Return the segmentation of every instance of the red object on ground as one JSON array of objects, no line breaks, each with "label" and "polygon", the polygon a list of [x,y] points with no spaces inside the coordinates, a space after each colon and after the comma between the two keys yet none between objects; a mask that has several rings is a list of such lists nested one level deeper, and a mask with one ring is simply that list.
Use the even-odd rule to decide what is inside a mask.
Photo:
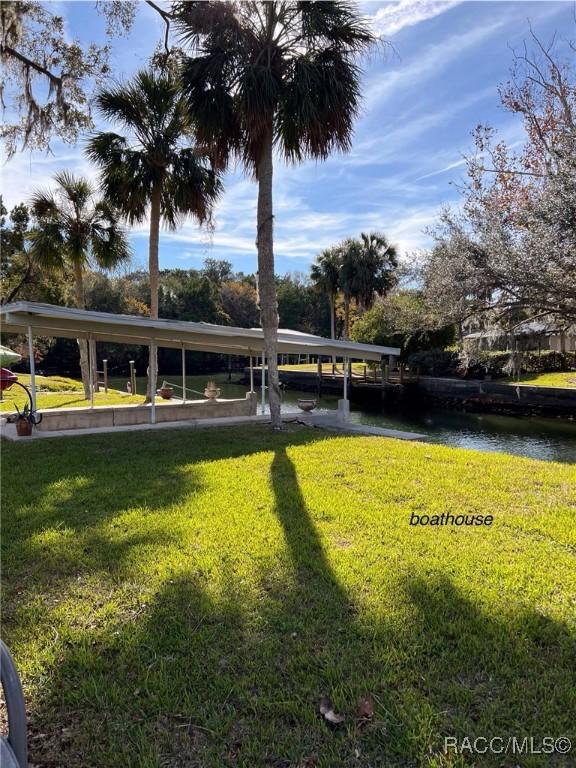
[{"label": "red object on ground", "polygon": [[4,368],[0,368],[0,391],[4,391],[10,388],[14,382],[18,380],[18,376],[8,369]]}]

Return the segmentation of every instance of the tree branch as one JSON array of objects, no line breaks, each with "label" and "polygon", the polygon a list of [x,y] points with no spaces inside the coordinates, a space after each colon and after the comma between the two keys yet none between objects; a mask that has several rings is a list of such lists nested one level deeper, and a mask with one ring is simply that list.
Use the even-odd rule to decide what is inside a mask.
[{"label": "tree branch", "polygon": [[163,9],[152,0],[145,0],[147,4],[157,12],[162,18],[165,24],[165,29],[164,46],[167,54],[171,53],[168,43],[169,39],[170,27],[171,20],[173,19],[173,14]]},{"label": "tree branch", "polygon": [[2,54],[14,58],[22,63],[26,66],[47,77],[54,86],[59,90],[63,87],[63,77],[56,75],[46,68],[22,54],[16,50],[9,46],[3,45],[1,49]]}]

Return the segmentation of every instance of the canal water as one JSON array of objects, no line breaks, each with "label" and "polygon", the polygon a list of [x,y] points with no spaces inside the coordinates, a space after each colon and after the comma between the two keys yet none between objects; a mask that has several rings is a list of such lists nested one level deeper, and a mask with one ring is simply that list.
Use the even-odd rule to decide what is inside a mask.
[{"label": "canal water", "polygon": [[[397,404],[389,410],[374,410],[351,403],[350,420],[354,423],[416,432],[426,435],[430,441],[448,445],[485,451],[494,451],[525,456],[542,460],[576,463],[576,422],[552,418],[509,416],[494,414],[478,414],[453,410],[432,408],[418,409],[413,406],[405,407],[402,411]],[[246,386],[228,383],[224,374],[215,375],[224,397],[244,397]],[[298,413],[297,401],[299,397],[310,398],[314,395],[287,389],[283,394],[283,410]],[[337,409],[337,396],[323,396],[318,402],[316,412],[328,412]],[[199,389],[207,383],[205,377],[190,377],[191,386]]]}]

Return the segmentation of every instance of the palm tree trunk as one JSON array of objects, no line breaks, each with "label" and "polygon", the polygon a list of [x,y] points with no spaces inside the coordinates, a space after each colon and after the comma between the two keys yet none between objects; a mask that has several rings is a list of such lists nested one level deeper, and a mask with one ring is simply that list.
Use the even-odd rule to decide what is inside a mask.
[{"label": "palm tree trunk", "polygon": [[344,335],[346,340],[349,340],[350,326],[350,299],[349,295],[345,293],[344,296]]},{"label": "palm tree trunk", "polygon": [[[150,315],[151,319],[158,319],[159,313],[159,236],[161,209],[161,187],[159,184],[153,191],[151,197],[150,223],[149,246],[149,269],[150,291]],[[157,372],[157,350],[153,359],[149,360],[148,380],[146,396],[146,402],[150,402],[152,397],[151,388],[151,383],[153,371],[152,366]]]},{"label": "palm tree trunk", "polygon": [[335,340],[335,298],[333,294],[329,294],[330,314],[330,321],[331,335],[331,339]]},{"label": "palm tree trunk", "polygon": [[149,267],[150,289],[150,315],[152,319],[158,319],[159,291],[159,236],[161,204],[161,188],[159,184],[158,187],[153,190],[151,198],[150,224],[149,247]]},{"label": "palm tree trunk", "polygon": [[98,381],[97,360],[97,349],[95,340],[91,339],[88,343],[89,352],[92,363],[92,384],[95,392],[99,391]]},{"label": "palm tree trunk", "polygon": [[[335,297],[333,294],[329,294],[330,314],[331,340],[335,340],[336,336],[335,335]],[[335,354],[332,357],[332,363],[335,364],[336,360]]]},{"label": "palm tree trunk", "polygon": [[268,377],[269,399],[272,427],[277,430],[282,428],[277,353],[278,311],[274,273],[273,234],[273,196],[272,192],[273,166],[272,119],[270,123],[266,135],[263,140],[262,154],[257,168],[258,188],[257,217],[258,283],[261,321],[264,337],[264,346],[268,367]]},{"label": "palm tree trunk", "polygon": [[[80,357],[81,376],[84,392],[85,399],[90,399],[90,382],[89,373],[88,350],[88,341],[79,338],[77,341],[79,347]],[[80,309],[85,309],[85,299],[82,268],[81,263],[75,262],[73,266],[74,275],[76,307]]]}]

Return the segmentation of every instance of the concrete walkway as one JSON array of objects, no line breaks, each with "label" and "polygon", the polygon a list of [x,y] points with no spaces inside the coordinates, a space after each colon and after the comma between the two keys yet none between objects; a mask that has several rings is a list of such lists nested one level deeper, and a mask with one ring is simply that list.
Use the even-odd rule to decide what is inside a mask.
[{"label": "concrete walkway", "polygon": [[[173,429],[197,429],[255,424],[266,424],[270,422],[270,416],[266,414],[253,416],[229,417],[161,423],[79,429],[42,431],[35,429],[30,437],[18,437],[14,424],[1,424],[0,435],[10,441],[17,442],[25,442],[71,436],[79,436]],[[427,440],[426,435],[383,428],[342,422],[332,415],[292,412],[283,414],[283,422],[288,423],[293,422],[313,427],[346,434],[369,435],[408,440]]]},{"label": "concrete walkway", "polygon": [[[202,419],[173,422],[161,422],[154,424],[149,423],[136,425],[101,427],[61,430],[52,430],[46,431],[34,429],[32,435],[28,437],[19,437],[16,433],[15,424],[3,424],[0,430],[0,435],[11,441],[26,442],[33,440],[72,436],[83,436],[99,434],[114,434],[118,433],[174,429],[221,427],[255,423],[267,423],[271,418],[267,415],[257,416],[228,417],[212,419]],[[284,420],[294,420],[288,417]]]},{"label": "concrete walkway", "polygon": [[322,414],[311,414],[301,420],[312,426],[328,430],[349,434],[372,435],[407,440],[415,440],[420,441],[427,440],[428,436],[421,434],[391,429],[340,421],[334,416]]}]

